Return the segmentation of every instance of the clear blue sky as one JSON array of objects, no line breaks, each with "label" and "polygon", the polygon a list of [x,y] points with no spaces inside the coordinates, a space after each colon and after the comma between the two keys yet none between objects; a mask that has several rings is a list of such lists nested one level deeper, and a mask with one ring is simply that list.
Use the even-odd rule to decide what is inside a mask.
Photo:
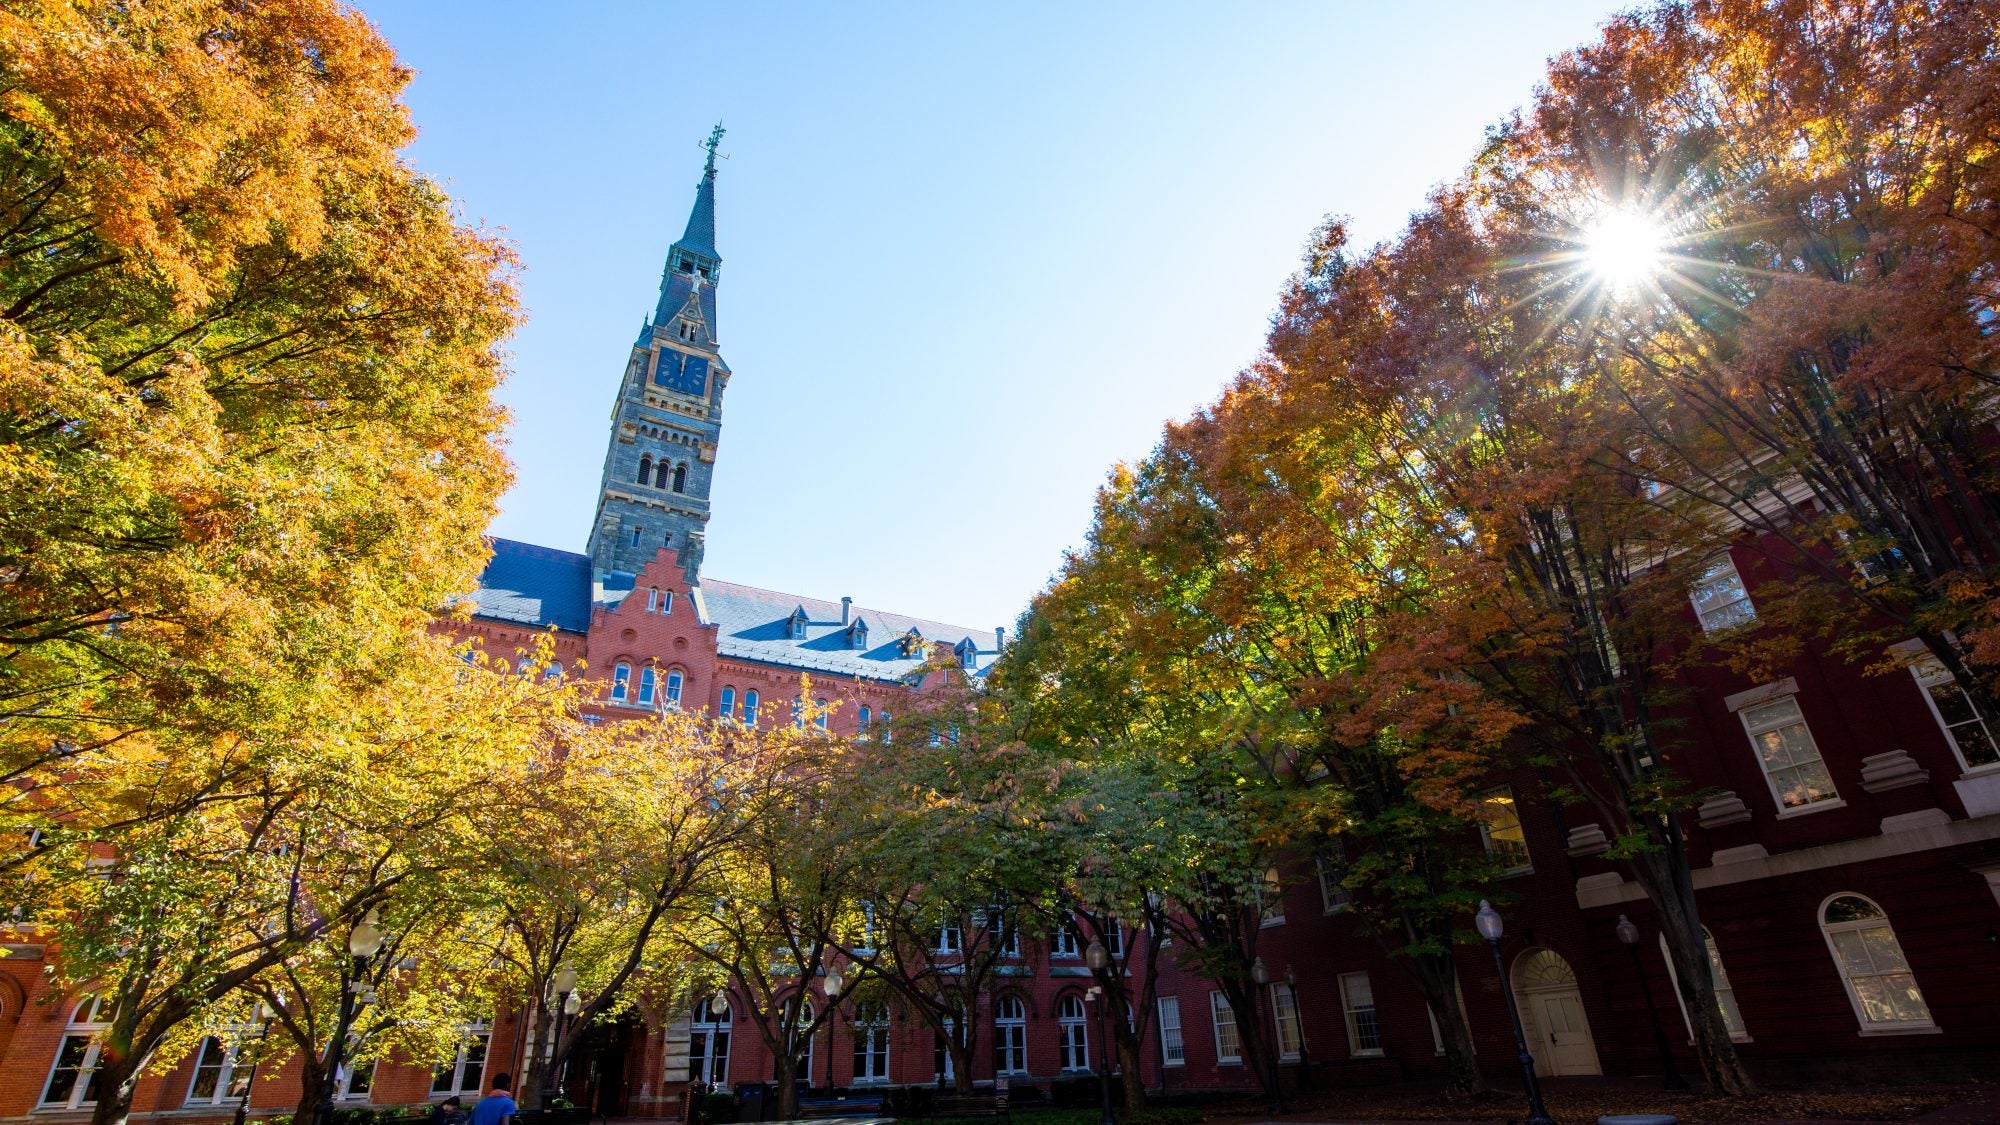
[{"label": "clear blue sky", "polygon": [[1165,420],[1190,414],[1258,353],[1275,298],[1309,232],[1327,213],[1349,214],[1366,242],[1391,236],[1428,190],[1471,159],[1486,127],[1528,100],[1549,56],[1592,39],[1610,0],[1539,0],[1535,3],[975,4],[525,3],[365,0],[360,5],[418,74],[407,95],[421,133],[409,156],[449,188],[467,218],[499,229],[519,247],[529,322],[511,344],[509,451],[518,474],[494,533],[580,551],[590,528],[615,386],[693,197],[707,131],[720,118],[729,130],[719,184],[720,340],[731,369],[704,574],[978,627],[1008,625],[1086,532],[1094,492],[1113,463],[1146,454]]}]

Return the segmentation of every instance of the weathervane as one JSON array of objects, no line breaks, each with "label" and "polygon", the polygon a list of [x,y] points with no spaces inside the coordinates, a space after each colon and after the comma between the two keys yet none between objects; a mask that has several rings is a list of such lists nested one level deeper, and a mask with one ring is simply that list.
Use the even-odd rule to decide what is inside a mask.
[{"label": "weathervane", "polygon": [[[708,154],[705,169],[705,176],[711,178],[715,175],[716,169],[717,149],[722,138],[726,132],[722,124],[718,121],[704,144]],[[729,159],[728,155],[724,154],[721,159]]]}]

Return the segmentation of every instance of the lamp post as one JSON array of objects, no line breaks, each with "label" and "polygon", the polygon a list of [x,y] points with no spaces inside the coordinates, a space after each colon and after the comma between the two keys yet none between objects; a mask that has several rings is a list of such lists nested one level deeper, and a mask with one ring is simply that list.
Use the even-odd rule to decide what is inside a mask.
[{"label": "lamp post", "polygon": [[[1269,1068],[1271,1101],[1273,1115],[1282,1115],[1285,1111],[1282,1095],[1279,1062],[1280,1049],[1277,1040],[1275,1012],[1271,1029],[1274,1037],[1269,1054]],[[1253,959],[1250,974],[1255,990],[1251,1015],[1252,1021],[1261,1021],[1261,1011],[1264,1001],[1264,995],[1270,982],[1270,973],[1260,958]]]},{"label": "lamp post", "polygon": [[[252,1059],[244,1094],[237,1104],[232,1125],[244,1125],[255,1089],[255,1082],[260,1065],[264,1046],[277,1019],[276,1009],[261,1003],[257,1006],[266,1013],[257,1039],[258,1055]],[[282,992],[274,996],[282,1003]]]},{"label": "lamp post", "polygon": [[[1101,982],[1088,990],[1095,995],[1098,1006],[1101,1044],[1100,1095],[1102,1125],[1115,1125],[1110,1084],[1111,1062],[1109,1032],[1103,1017],[1108,1004],[1108,991]],[[1085,950],[1085,963],[1094,976],[1101,977],[1111,967],[1111,957],[1101,941],[1093,940]]]},{"label": "lamp post", "polygon": [[828,1052],[827,1066],[828,1084],[828,1097],[833,1097],[836,1086],[835,1077],[835,1018],[838,997],[845,986],[846,981],[838,966],[829,966],[822,977],[826,1005]]},{"label": "lamp post", "polygon": [[559,1073],[563,1059],[561,1049],[566,1016],[577,1014],[581,1007],[580,997],[575,994],[578,976],[572,961],[566,959],[559,963],[551,982],[554,999],[555,1017],[553,1021],[548,1064],[542,1095],[543,1109],[551,1108],[560,1090]]},{"label": "lamp post", "polygon": [[1310,1089],[1312,1077],[1309,1059],[1309,1047],[1303,1024],[1303,1010],[1298,998],[1296,975],[1292,966],[1289,962],[1286,966],[1284,977],[1293,1006],[1294,1016],[1299,1025],[1299,1053],[1300,1057],[1299,1070],[1299,1084],[1302,1090]]},{"label": "lamp post", "polygon": [[315,1114],[316,1125],[331,1125],[334,1108],[335,1087],[344,1063],[346,1040],[356,1014],[357,1005],[366,987],[364,977],[368,960],[378,952],[384,943],[384,935],[379,927],[376,913],[372,908],[352,929],[347,943],[353,966],[351,977],[342,993],[334,1035],[330,1044],[322,1096]]},{"label": "lamp post", "polygon": [[1663,1090],[1689,1090],[1689,1084],[1679,1071],[1660,1019],[1638,951],[1637,944],[1640,934],[1637,926],[1621,913],[1616,926],[1617,938],[1627,947],[1644,996],[1662,1069]]},{"label": "lamp post", "polygon": [[1524,1125],[1557,1125],[1543,1104],[1534,1068],[1533,1058],[1526,1045],[1525,1035],[1500,949],[1500,941],[1503,931],[1502,917],[1483,899],[1474,921],[1478,932],[1490,944],[1517,1047],[1517,1057],[1529,1101],[1529,1114]]}]

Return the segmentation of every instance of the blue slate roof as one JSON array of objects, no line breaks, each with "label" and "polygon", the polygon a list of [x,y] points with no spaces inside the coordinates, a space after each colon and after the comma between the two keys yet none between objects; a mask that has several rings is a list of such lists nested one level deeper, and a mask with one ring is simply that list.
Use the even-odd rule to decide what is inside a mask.
[{"label": "blue slate roof", "polygon": [[720,258],[715,246],[715,168],[712,155],[698,188],[696,199],[683,235],[676,246],[713,258]]},{"label": "blue slate roof", "polygon": [[[856,606],[849,611],[849,624],[842,623],[842,604],[704,578],[699,587],[706,620],[718,627],[718,650],[723,656],[797,669],[818,674],[893,681],[923,665],[924,655],[903,656],[902,639],[914,628],[928,642],[954,646],[967,639],[979,651],[971,674],[984,675],[998,655],[994,630],[979,630]],[[867,649],[848,648],[849,625],[857,618],[867,625]],[[807,620],[803,639],[794,639],[789,624],[795,612],[802,609]]]},{"label": "blue slate roof", "polygon": [[[900,679],[925,664],[926,650],[940,643],[955,651],[968,644],[977,652],[970,674],[983,677],[999,654],[996,633],[855,606],[843,624],[841,603],[704,578],[694,593],[702,621],[717,628],[717,647],[720,655],[822,675],[885,680]],[[494,553],[472,597],[476,617],[582,633],[589,629],[594,592],[590,556],[495,537],[489,541]],[[607,608],[616,606],[633,587],[633,576],[621,572],[606,575],[595,595]],[[866,648],[850,648],[850,636],[856,621],[865,626]],[[903,641],[914,631],[925,643],[914,655],[903,655]],[[804,637],[793,636],[792,619],[804,615]]]},{"label": "blue slate roof", "polygon": [[551,626],[580,633],[588,630],[591,612],[591,562],[589,556],[493,537],[489,542],[494,552],[472,597],[476,616],[539,627]]}]

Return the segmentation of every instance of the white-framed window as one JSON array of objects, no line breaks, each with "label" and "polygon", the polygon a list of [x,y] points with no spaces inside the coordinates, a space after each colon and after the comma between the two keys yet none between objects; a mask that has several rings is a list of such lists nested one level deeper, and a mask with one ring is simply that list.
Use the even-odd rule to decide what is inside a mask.
[{"label": "white-framed window", "polygon": [[[1427,1001],[1425,1008],[1434,1046],[1434,1054],[1441,1057],[1445,1054],[1444,1038],[1437,1011]],[[1453,988],[1460,1013],[1467,1011],[1461,985],[1454,968]]]},{"label": "white-framed window", "polygon": [[1109,955],[1115,958],[1124,956],[1124,937],[1121,923],[1114,919],[1107,919],[1103,926],[1103,942]]},{"label": "white-framed window", "polygon": [[1507,875],[1530,872],[1533,867],[1515,799],[1510,787],[1502,786],[1480,794],[1477,813],[1482,840],[1487,854],[1503,866]]},{"label": "white-framed window", "polygon": [[753,689],[745,692],[743,706],[743,721],[745,725],[753,728],[758,725],[759,699],[759,692]]},{"label": "white-framed window", "polygon": [[728,1078],[731,1032],[731,1014],[727,1003],[717,1005],[712,998],[696,1004],[692,1013],[689,1044],[689,1080],[694,1083],[713,1085],[725,1084]]},{"label": "white-framed window", "polygon": [[1063,995],[1058,1004],[1058,1017],[1060,1060],[1061,1070],[1068,1072],[1089,1071],[1088,1026],[1085,1003],[1077,994]]},{"label": "white-framed window", "polygon": [[1211,1015],[1217,1064],[1240,1064],[1242,1060],[1242,1045],[1234,1011],[1224,993],[1219,990],[1210,991]]},{"label": "white-framed window", "polygon": [[97,1100],[100,1047],[99,1039],[113,1020],[113,1009],[107,997],[95,994],[84,994],[73,1009],[39,1101],[39,1108],[78,1109],[93,1106]]},{"label": "white-framed window", "polygon": [[657,688],[657,674],[655,668],[649,665],[641,669],[637,699],[637,704],[642,707],[649,707],[654,704]]},{"label": "white-framed window", "polygon": [[209,1035],[203,1039],[196,1052],[196,1066],[183,1104],[194,1106],[207,1106],[231,1104],[243,1098],[249,1089],[252,1067],[239,1065],[239,1042]]},{"label": "white-framed window", "polygon": [[814,722],[819,731],[825,732],[828,728],[829,716],[827,701],[823,698],[815,699],[815,715]]},{"label": "white-framed window", "polygon": [[637,547],[642,545],[644,530],[643,526],[634,526],[632,530],[631,541],[631,546]]},{"label": "white-framed window", "polygon": [[805,640],[807,636],[807,629],[808,623],[806,618],[802,613],[794,616],[788,621],[788,634],[790,640]]},{"label": "white-framed window", "polygon": [[864,737],[868,734],[872,716],[870,707],[864,704],[858,707],[857,716],[857,733]]},{"label": "white-framed window", "polygon": [[432,1095],[471,1095],[476,1097],[484,1093],[482,1083],[492,1029],[490,1021],[479,1021],[462,1027],[460,1041],[455,1058],[440,1064],[434,1073],[431,1091]]},{"label": "white-framed window", "polygon": [[[1735,1042],[1750,1042],[1751,1038],[1748,1034],[1728,977],[1712,934],[1704,927],[1703,932],[1717,1003],[1731,1037]],[[1678,976],[1663,933],[1658,938],[1662,956],[1666,966],[1676,1003],[1682,1013],[1690,1044],[1694,1041],[1691,1023],[1678,984]]]},{"label": "white-framed window", "polygon": [[1295,1061],[1300,1058],[1303,1045],[1302,1030],[1293,987],[1288,982],[1273,982],[1268,986],[1277,1044],[1282,1061]]},{"label": "white-framed window", "polygon": [[962,951],[962,931],[955,921],[945,921],[937,927],[934,936],[933,953],[957,953]]},{"label": "white-framed window", "polygon": [[2000,764],[2000,742],[1996,742],[1992,723],[1980,713],[1971,697],[1961,688],[1948,670],[1932,655],[1925,653],[1910,664],[1910,670],[1940,728],[1966,770]]},{"label": "white-framed window", "polygon": [[629,664],[621,663],[615,665],[610,699],[617,703],[627,702],[629,695],[631,672]]},{"label": "white-framed window", "polygon": [[882,730],[882,739],[885,745],[893,743],[892,713],[886,709],[881,712],[878,720]]},{"label": "white-framed window", "polygon": [[1322,853],[1315,858],[1317,878],[1325,914],[1339,913],[1350,908],[1352,904],[1352,895],[1343,884],[1346,873],[1346,864],[1344,858],[1336,854]]},{"label": "white-framed window", "polygon": [[856,1014],[853,1054],[854,1066],[854,1084],[885,1084],[889,1079],[890,1028],[887,1011],[878,1004],[862,1007]]},{"label": "white-framed window", "polygon": [[1690,592],[1690,598],[1704,632],[1716,632],[1753,622],[1756,618],[1754,606],[1729,555],[1725,553],[1712,560],[1697,578]]},{"label": "white-framed window", "polygon": [[[651,613],[656,613],[659,607],[660,591],[656,588],[649,588],[646,612]],[[642,481],[644,478],[644,471],[642,468]]]},{"label": "white-framed window", "polygon": [[955,1036],[957,1032],[957,1016],[946,1016],[944,1021],[945,1029],[942,1034],[934,1033],[934,1064],[933,1079],[941,1086],[951,1083],[955,1080],[955,1065],[948,1044],[948,1036]]},{"label": "white-framed window", "polygon": [[1261,927],[1279,926],[1285,922],[1283,887],[1279,871],[1275,866],[1265,870],[1262,883],[1257,892],[1257,901]]},{"label": "white-framed window", "polygon": [[659,613],[663,615],[671,615],[674,602],[674,592],[670,589],[660,591]]},{"label": "white-framed window", "polygon": [[731,686],[725,686],[720,692],[719,709],[720,717],[726,720],[735,720],[736,690]]},{"label": "white-framed window", "polygon": [[1372,987],[1366,972],[1343,973],[1338,978],[1351,1055],[1356,1056],[1381,1056],[1384,1052],[1376,1008],[1372,993]]},{"label": "white-framed window", "polygon": [[1873,901],[1859,894],[1841,893],[1827,898],[1820,910],[1821,928],[1852,1003],[1863,1033],[1927,1030],[1936,1027],[1917,982],[1884,911]]},{"label": "white-framed window", "polygon": [[559,662],[551,662],[545,671],[544,676],[544,680],[555,681],[560,681],[564,674],[564,666]]},{"label": "white-framed window", "polygon": [[683,673],[679,670],[670,670],[666,676],[665,689],[665,706],[672,710],[678,710],[681,705],[685,681]]},{"label": "white-framed window", "polygon": [[336,1077],[334,1098],[338,1101],[368,1100],[379,1065],[379,1060],[370,1060],[365,1063],[344,1065]]},{"label": "white-framed window", "polygon": [[1081,955],[1077,930],[1071,925],[1061,925],[1052,933],[1050,945],[1050,954],[1051,958],[1076,959]]},{"label": "white-framed window", "polygon": [[1744,707],[1738,712],[1782,815],[1840,799],[1794,696],[1783,696],[1761,704]]},{"label": "white-framed window", "polygon": [[1162,996],[1157,998],[1158,1022],[1163,1065],[1169,1067],[1185,1066],[1186,1058],[1178,996]]},{"label": "white-framed window", "polygon": [[[790,1020],[792,1028],[792,1052],[799,1068],[796,1073],[801,1079],[810,1082],[815,1070],[815,1037],[807,1031],[815,1015],[815,1009],[809,998],[805,1000],[803,1010],[794,1012],[800,1005],[800,998],[795,996],[784,1002],[781,1020]],[[772,1078],[777,1079],[777,1061],[774,1057]]]},{"label": "white-framed window", "polygon": [[1017,996],[1004,995],[995,1002],[995,1072],[1002,1075],[1026,1074],[1028,1069],[1026,1050],[1026,1010],[1024,1002]]}]

